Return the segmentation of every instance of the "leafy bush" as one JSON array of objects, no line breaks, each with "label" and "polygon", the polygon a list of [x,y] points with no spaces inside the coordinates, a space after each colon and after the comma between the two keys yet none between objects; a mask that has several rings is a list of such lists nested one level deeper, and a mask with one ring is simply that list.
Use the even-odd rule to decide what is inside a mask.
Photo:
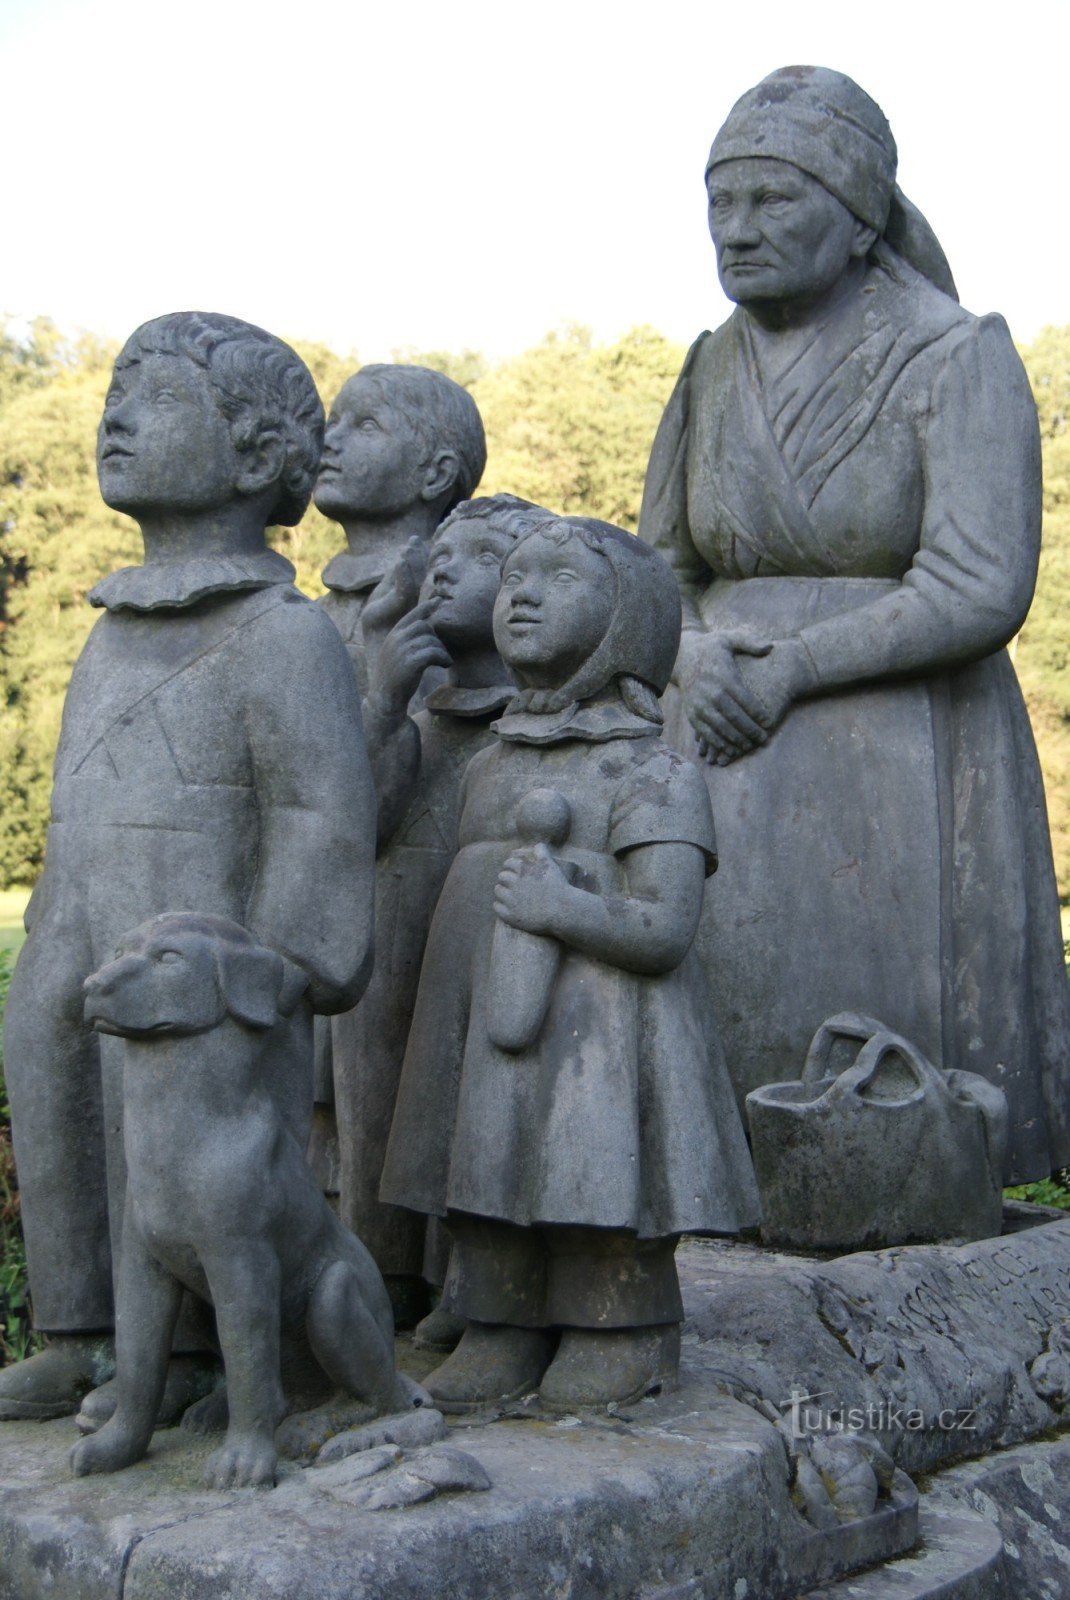
[{"label": "leafy bush", "polygon": [[[10,1115],[3,1075],[2,1049],[0,1049],[0,1365],[23,1358],[36,1347],[37,1341],[31,1330],[24,1248],[20,1222],[19,1196],[11,1143]],[[10,979],[10,960],[6,951],[0,949],[0,1025]]]}]

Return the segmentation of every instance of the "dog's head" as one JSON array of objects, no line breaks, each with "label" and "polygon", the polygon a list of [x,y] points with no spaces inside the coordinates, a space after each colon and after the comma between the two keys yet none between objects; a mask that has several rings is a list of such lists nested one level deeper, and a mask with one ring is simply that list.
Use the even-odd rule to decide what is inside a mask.
[{"label": "dog's head", "polygon": [[216,1026],[229,1016],[254,1029],[271,1029],[280,1014],[288,1014],[296,1001],[293,973],[279,954],[259,945],[243,928],[228,919],[184,913],[167,913],[148,920],[122,938],[115,958],[85,980],[85,1018],[100,1032],[135,1038],[201,1033]]}]

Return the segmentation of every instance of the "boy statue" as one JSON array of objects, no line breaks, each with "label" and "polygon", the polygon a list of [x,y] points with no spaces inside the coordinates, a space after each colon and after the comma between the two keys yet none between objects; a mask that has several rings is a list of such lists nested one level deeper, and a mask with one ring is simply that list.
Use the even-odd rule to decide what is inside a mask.
[{"label": "boy statue", "polygon": [[[313,499],[320,512],[342,524],[348,548],[331,558],[321,575],[327,591],[319,603],[340,632],[353,664],[361,697],[366,696],[379,649],[391,628],[417,604],[432,535],[445,517],[475,492],[486,462],[486,441],[478,407],[464,388],[437,370],[410,364],[370,364],[346,380],[331,406]],[[340,1161],[335,1113],[331,1028],[321,1021],[315,1031],[316,1114],[309,1159],[324,1191],[336,1195],[340,1186]],[[430,667],[421,685],[425,693],[443,678],[440,668]]]},{"label": "boy statue", "polygon": [[[390,575],[374,602],[369,618],[383,635],[414,603],[432,533],[453,508],[475,492],[486,462],[485,432],[474,400],[459,384],[433,369],[405,364],[368,364],[346,381],[331,407],[314,497],[318,510],[343,525],[348,548],[329,561],[321,576],[328,590],[321,603],[342,635],[355,666],[362,695],[367,689],[369,673],[367,628],[362,625],[372,592]],[[408,593],[393,569],[406,545],[412,548],[415,579]]]},{"label": "boy statue", "polygon": [[[4,1041],[35,1323],[49,1339],[44,1351],[0,1373],[0,1419],[66,1415],[110,1372],[113,1317],[112,1269],[120,1234],[124,1173],[117,1039],[96,1034],[83,1018],[83,980],[111,954],[121,935],[155,914],[186,912],[232,919],[283,959],[293,1011],[276,1024],[263,1057],[269,1092],[303,1147],[312,1121],[312,1013],[345,1010],[360,997],[371,969],[375,804],[352,670],[335,628],[292,587],[293,567],[265,544],[266,528],[299,522],[309,499],[323,439],[323,411],[310,374],[292,349],[262,330],[230,316],[183,312],[150,321],[133,334],[117,360],[98,436],[98,473],[104,501],[139,521],[146,562],[108,575],[88,597],[103,610],[73,671],[57,754],[46,866],[27,913],[28,935],[11,984]],[[171,1369],[199,1343],[179,1322]]]}]

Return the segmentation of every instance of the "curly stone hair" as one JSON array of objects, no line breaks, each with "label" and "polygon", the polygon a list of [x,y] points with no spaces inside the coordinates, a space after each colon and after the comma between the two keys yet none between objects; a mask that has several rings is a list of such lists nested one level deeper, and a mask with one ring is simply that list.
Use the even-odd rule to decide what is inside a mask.
[{"label": "curly stone hair", "polygon": [[239,453],[251,447],[265,428],[278,432],[285,445],[285,464],[278,480],[278,497],[268,517],[269,524],[293,525],[300,521],[309,502],[323,444],[324,410],[310,372],[298,355],[284,342],[259,327],[229,315],[197,312],[172,313],[145,323],[129,337],[116,363],[116,371],[138,360],[141,355],[160,354],[185,357],[204,369],[215,393],[220,410],[229,423],[234,447]]}]

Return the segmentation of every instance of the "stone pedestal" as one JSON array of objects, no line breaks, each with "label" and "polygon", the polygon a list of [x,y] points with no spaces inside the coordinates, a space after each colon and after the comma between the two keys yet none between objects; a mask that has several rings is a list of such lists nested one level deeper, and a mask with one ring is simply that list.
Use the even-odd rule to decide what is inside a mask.
[{"label": "stone pedestal", "polygon": [[[415,1453],[384,1444],[324,1467],[287,1466],[274,1492],[210,1493],[198,1481],[209,1445],[178,1430],[157,1432],[146,1460],[114,1477],[75,1481],[66,1474],[71,1424],[7,1425],[0,1434],[0,1598],[8,1600],[388,1600],[539,1600],[556,1591],[576,1600],[789,1600],[806,1593],[843,1599],[1040,1600],[1068,1590],[1070,1567],[1057,1522],[1070,1514],[1070,1441],[1051,1436],[1062,1424],[1061,1343],[1070,1308],[1069,1219],[959,1249],[918,1247],[825,1262],[780,1256],[748,1246],[687,1241],[678,1254],[688,1313],[680,1389],[609,1413],[551,1420],[522,1405],[451,1428],[447,1439]],[[481,1466],[491,1484],[484,1492],[453,1492],[445,1453],[459,1450]],[[884,1566],[916,1545],[919,1508],[910,1476],[933,1473],[919,1505],[923,1550]],[[419,1375],[411,1347],[401,1342],[398,1359]],[[866,1500],[866,1462],[873,1462],[873,1504]]]}]

